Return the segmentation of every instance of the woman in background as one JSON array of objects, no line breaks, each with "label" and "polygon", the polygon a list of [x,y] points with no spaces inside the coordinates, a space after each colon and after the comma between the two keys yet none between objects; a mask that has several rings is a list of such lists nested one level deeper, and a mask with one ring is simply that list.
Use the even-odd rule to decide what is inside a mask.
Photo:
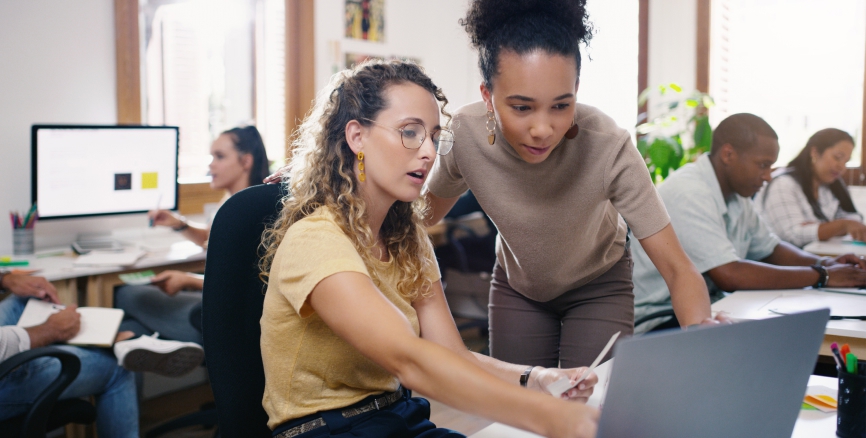
[{"label": "woman in background", "polygon": [[[266,383],[263,401],[275,437],[456,437],[464,435],[431,424],[429,403],[401,388],[401,384],[458,409],[550,437],[589,437],[595,434],[598,410],[543,393],[547,385],[563,377],[574,383],[587,369],[564,370],[510,364],[467,351],[449,312],[432,248],[423,223],[425,204],[420,192],[437,155],[448,155],[453,135],[439,124],[447,99],[418,66],[405,61],[372,61],[337,75],[318,97],[313,111],[301,126],[284,180],[292,196],[284,198],[281,216],[264,234],[263,245],[268,249],[261,266],[269,281],[261,321],[261,347]],[[598,378],[591,373],[586,381],[566,393],[565,398],[586,400]]]},{"label": "woman in background", "polygon": [[841,178],[854,149],[854,140],[847,132],[833,128],[826,128],[812,135],[803,149],[764,189],[758,196],[756,203],[770,226],[783,240],[800,247],[815,241],[824,241],[837,236],[851,235],[854,240],[866,241],[866,227],[863,223],[863,216],[855,209],[851,196]]},{"label": "woman in background", "polygon": [[[201,344],[201,333],[190,321],[190,314],[202,304],[203,275],[167,269],[155,276],[151,285],[137,286],[122,286],[115,291],[115,307],[125,310],[125,314],[121,329],[131,331],[138,335],[150,335],[157,332],[164,338]],[[210,151],[212,158],[209,168],[212,179],[210,184],[211,188],[224,190],[226,194],[223,201],[237,192],[250,186],[259,184],[268,173],[268,159],[261,135],[255,126],[233,128],[224,132],[212,143]],[[150,211],[148,215],[154,226],[167,226],[181,233],[188,239],[200,246],[206,246],[213,217],[208,218],[208,224],[199,224],[187,221],[184,217],[169,210]]]}]

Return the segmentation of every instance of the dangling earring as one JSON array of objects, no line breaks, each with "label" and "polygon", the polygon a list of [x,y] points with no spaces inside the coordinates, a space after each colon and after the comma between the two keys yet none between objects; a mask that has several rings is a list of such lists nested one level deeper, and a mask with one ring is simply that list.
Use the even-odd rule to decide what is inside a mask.
[{"label": "dangling earring", "polygon": [[487,113],[488,120],[487,121],[486,127],[488,131],[488,144],[493,145],[495,141],[495,132],[496,122],[494,117],[494,113],[492,110],[488,110]]},{"label": "dangling earring", "polygon": [[573,139],[578,135],[579,131],[579,126],[575,124],[573,124],[566,132],[564,136],[569,140]]},{"label": "dangling earring", "polygon": [[363,162],[364,156],[363,152],[358,152],[357,156],[359,173],[358,177],[361,182],[365,182],[366,178],[366,176],[364,172],[364,164]]}]

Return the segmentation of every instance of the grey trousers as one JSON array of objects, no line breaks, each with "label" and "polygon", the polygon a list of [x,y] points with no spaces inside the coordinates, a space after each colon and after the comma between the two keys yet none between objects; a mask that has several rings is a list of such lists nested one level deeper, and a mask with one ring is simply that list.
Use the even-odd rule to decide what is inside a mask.
[{"label": "grey trousers", "polygon": [[[524,296],[510,287],[504,270],[497,261],[494,268],[490,291],[489,317],[490,351],[492,357],[511,363],[549,367],[569,368],[590,365],[604,347],[614,333],[621,330],[620,339],[630,336],[634,329],[634,301],[632,275],[633,265],[629,249],[626,249],[621,259],[605,273],[585,285],[567,292],[549,302],[538,302]],[[604,360],[612,356],[610,351]]]},{"label": "grey trousers", "polygon": [[190,322],[191,311],[202,301],[202,292],[180,292],[173,296],[169,296],[156,287],[148,285],[140,286],[127,286],[118,287],[115,293],[115,307],[125,310],[124,318],[120,327],[120,331],[128,330],[133,332],[137,335],[149,335],[159,331],[161,339],[175,340],[202,344],[202,335]]}]

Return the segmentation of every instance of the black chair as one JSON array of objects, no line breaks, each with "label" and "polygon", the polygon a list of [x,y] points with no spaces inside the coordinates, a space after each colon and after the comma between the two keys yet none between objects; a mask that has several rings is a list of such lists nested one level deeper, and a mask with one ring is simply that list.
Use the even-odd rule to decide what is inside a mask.
[{"label": "black chair", "polygon": [[437,260],[441,271],[445,295],[452,314],[456,317],[470,320],[457,326],[460,331],[472,328],[480,328],[485,337],[488,324],[488,308],[491,274],[496,260],[495,247],[498,231],[469,190],[458,201],[445,218],[446,228],[445,234],[447,243],[435,249]]},{"label": "black chair", "polygon": [[52,383],[39,394],[29,411],[24,415],[7,419],[0,423],[0,437],[44,438],[47,432],[70,423],[87,424],[93,423],[96,418],[96,411],[94,406],[88,402],[80,399],[57,400],[64,390],[72,383],[79,373],[81,366],[80,360],[73,354],[55,347],[42,347],[17,354],[0,363],[0,380],[14,369],[34,359],[44,357],[54,357],[61,361],[61,369],[59,374]]},{"label": "black chair", "polygon": [[227,200],[218,212],[211,227],[205,276],[202,315],[204,350],[219,419],[219,432],[222,437],[271,437],[271,432],[267,425],[268,417],[262,406],[265,381],[260,348],[260,320],[262,313],[265,285],[259,278],[260,240],[266,225],[275,220],[281,208],[280,200],[285,196],[282,185],[259,185],[240,191]]}]

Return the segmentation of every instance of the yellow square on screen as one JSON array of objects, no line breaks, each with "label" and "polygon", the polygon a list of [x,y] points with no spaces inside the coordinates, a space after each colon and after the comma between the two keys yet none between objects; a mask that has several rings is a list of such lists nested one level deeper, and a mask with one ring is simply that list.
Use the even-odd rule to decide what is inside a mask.
[{"label": "yellow square on screen", "polygon": [[141,185],[142,189],[154,189],[158,188],[158,172],[143,172],[142,175],[142,183]]}]

